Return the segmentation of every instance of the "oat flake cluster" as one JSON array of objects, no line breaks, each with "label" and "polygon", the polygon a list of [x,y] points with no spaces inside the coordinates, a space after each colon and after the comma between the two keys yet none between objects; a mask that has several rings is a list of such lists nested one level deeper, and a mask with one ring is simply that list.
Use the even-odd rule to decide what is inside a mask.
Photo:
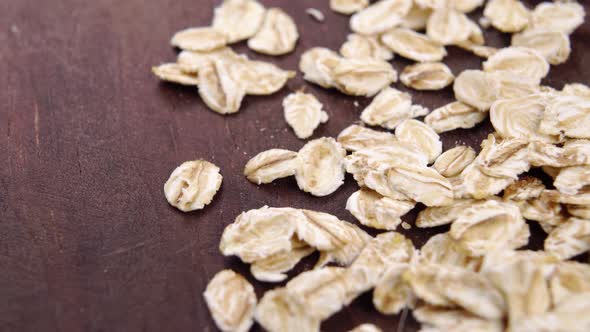
[{"label": "oat flake cluster", "polygon": [[[341,15],[350,15],[350,33],[338,51],[312,46],[300,54],[299,71],[307,82],[348,95],[372,98],[357,122],[342,130],[336,138],[322,137],[305,142],[297,152],[276,147],[252,156],[243,169],[244,176],[257,186],[293,175],[299,189],[314,196],[328,196],[340,188],[348,172],[360,187],[342,205],[364,228],[327,213],[292,207],[264,207],[243,212],[224,230],[218,247],[224,256],[237,256],[259,282],[282,283],[258,298],[247,279],[228,269],[215,274],[203,295],[215,322],[221,331],[248,331],[255,321],[267,331],[320,331],[321,323],[370,290],[375,309],[384,315],[396,315],[409,308],[424,332],[461,331],[557,332],[590,330],[590,264],[579,262],[579,255],[590,251],[590,87],[580,83],[567,84],[560,90],[542,84],[552,66],[566,62],[571,51],[570,36],[585,20],[584,8],[575,1],[542,2],[532,9],[517,0],[329,0],[330,9]],[[229,44],[245,40],[253,51],[273,56],[292,53],[299,38],[296,23],[282,8],[266,8],[254,0],[225,0],[215,10],[212,26],[188,28],[175,33],[170,44],[182,50],[176,62],[152,68],[160,79],[197,88],[202,99],[215,113],[237,113],[245,95],[266,95],[278,92],[295,73],[266,62],[252,60],[231,50]],[[199,159],[180,165],[163,187],[168,202],[182,211],[199,209],[210,203],[222,183],[218,166]],[[301,89],[286,96],[282,104],[285,121],[299,139],[309,139],[329,117],[317,97]],[[494,130],[475,148],[463,145],[443,146],[440,134],[458,129],[467,129],[489,120]],[[410,90],[453,90],[455,100],[431,111],[415,102],[410,94],[390,86],[398,80]],[[480,68],[454,72],[444,63],[448,46],[457,46],[484,59]],[[420,229],[445,226],[447,231],[430,237],[420,249],[398,231],[398,227]],[[481,26],[512,34],[509,45],[503,49],[486,45]],[[523,250],[530,242],[532,222],[548,233],[541,251]],[[289,279],[288,273],[301,261],[316,252],[320,253],[314,268]],[[389,61],[396,55],[415,62],[398,73]],[[368,321],[351,330],[358,332],[382,331]],[[478,25],[468,14],[482,6],[483,16]],[[320,23],[330,18],[311,8],[308,12]],[[401,219],[413,210],[418,214],[412,226]],[[533,167],[546,174],[546,182],[531,175]],[[366,227],[383,231],[374,237],[368,233]]]}]

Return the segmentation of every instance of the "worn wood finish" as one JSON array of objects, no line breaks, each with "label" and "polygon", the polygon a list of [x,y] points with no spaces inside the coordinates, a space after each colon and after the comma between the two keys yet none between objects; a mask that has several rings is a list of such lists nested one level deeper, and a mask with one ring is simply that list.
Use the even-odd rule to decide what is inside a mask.
[{"label": "worn wood finish", "polygon": [[[324,103],[331,120],[316,131],[314,137],[334,136],[357,119],[369,100],[349,97],[304,83],[300,75],[278,93],[269,97],[247,97],[239,114],[224,117],[207,110],[196,90],[158,82],[150,72],[151,65],[175,60],[175,51],[167,44],[172,33],[180,29],[209,23],[218,0],[194,0],[128,1],[22,0],[0,2],[0,156],[0,331],[215,331],[201,294],[212,275],[223,268],[234,268],[253,281],[246,266],[234,258],[223,258],[217,248],[222,231],[240,212],[265,205],[299,207],[329,212],[349,221],[355,220],[344,208],[346,199],[357,187],[350,176],[343,187],[329,197],[315,198],[298,190],[293,178],[257,187],[242,176],[243,165],[252,156],[265,149],[279,147],[297,150],[305,143],[295,137],[283,119],[281,101],[288,93],[304,86]],[[347,17],[330,12],[325,1],[266,0],[265,5],[280,6],[295,18],[302,36],[294,54],[275,58],[248,53],[254,58],[272,61],[285,68],[296,69],[299,55],[310,46],[326,46],[337,50],[348,32]],[[206,210],[183,214],[167,204],[161,188],[172,170],[183,161],[203,157],[220,166],[224,179],[221,190]],[[559,88],[566,82],[590,81],[590,24],[586,23],[572,35],[573,54],[567,64],[552,68],[546,84]],[[379,315],[372,307],[370,294],[366,294],[322,325],[323,331],[343,331],[363,322],[374,321],[388,331],[395,331],[400,318]],[[443,135],[445,149],[464,142],[476,147],[492,127],[485,123],[472,130],[461,130]],[[467,68],[479,68],[481,60],[459,49],[451,48],[445,61],[455,73]],[[415,102],[433,108],[452,101],[451,88],[438,92],[412,92]],[[399,229],[419,246],[440,229],[414,230]],[[327,17],[325,23],[317,23],[304,13],[307,7],[319,8]],[[491,45],[505,45],[510,37],[490,30],[486,34]],[[535,226],[532,247],[539,247],[544,235]],[[417,325],[408,314],[404,331],[416,331]],[[274,285],[254,282],[259,296]],[[409,62],[397,57],[393,62],[398,71]],[[297,270],[311,268],[314,259],[307,259]],[[247,51],[243,43],[236,47],[238,51]]]}]

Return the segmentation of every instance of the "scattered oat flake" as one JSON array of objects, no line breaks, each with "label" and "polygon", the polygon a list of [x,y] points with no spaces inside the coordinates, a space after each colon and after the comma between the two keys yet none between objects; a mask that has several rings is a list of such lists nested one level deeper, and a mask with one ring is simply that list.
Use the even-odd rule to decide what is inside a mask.
[{"label": "scattered oat flake", "polygon": [[427,25],[427,35],[433,40],[443,45],[449,45],[465,41],[469,38],[472,32],[472,27],[471,22],[465,14],[451,8],[444,8],[444,7],[435,10],[429,18]]},{"label": "scattered oat flake", "polygon": [[197,86],[199,82],[197,75],[187,73],[182,70],[182,67],[175,63],[170,63],[152,67],[152,72],[160,79],[164,81],[190,86]]},{"label": "scattered oat flake", "polygon": [[416,107],[412,102],[411,96],[407,93],[402,92],[394,88],[388,87],[381,91],[363,111],[360,118],[365,123],[369,125],[378,125],[388,129],[394,129],[405,120],[425,115],[428,113],[428,110],[422,107]]},{"label": "scattered oat flake", "polygon": [[321,138],[310,141],[299,150],[298,155],[298,166],[295,175],[299,188],[304,191],[308,192],[315,196],[325,196],[330,194],[337,190],[344,182],[344,159],[346,152],[339,143],[332,138]]},{"label": "scattered oat flake", "polygon": [[164,186],[164,191],[166,198],[171,205],[185,212],[201,209],[210,203],[222,184],[222,177],[217,166],[205,160],[186,161],[176,168],[172,173]]},{"label": "scattered oat flake", "polygon": [[299,35],[296,25],[292,18],[282,10],[278,8],[269,8],[266,12],[262,25],[256,34],[248,40],[248,47],[253,50],[260,53],[270,55],[282,55],[292,52],[295,48]]},{"label": "scattered oat flake", "polygon": [[447,54],[444,46],[438,43],[427,36],[409,29],[399,28],[395,28],[385,33],[381,36],[381,40],[385,46],[389,48],[395,53],[405,58],[420,62],[428,62],[441,61]]},{"label": "scattered oat flake", "polygon": [[170,42],[172,46],[185,50],[200,52],[205,52],[210,51],[224,47],[227,42],[226,36],[222,33],[210,27],[201,27],[197,28],[189,28],[175,33]]},{"label": "scattered oat flake", "polygon": [[458,175],[470,164],[472,163],[476,156],[475,152],[472,147],[466,146],[458,146],[448,150],[441,154],[436,160],[433,165],[433,168],[437,170],[440,174],[448,178]]},{"label": "scattered oat flake", "polygon": [[521,31],[529,24],[530,14],[528,9],[518,0],[489,0],[484,10],[484,17],[489,20],[490,24],[495,28],[503,32],[508,32],[512,33]]},{"label": "scattered oat flake", "polygon": [[269,183],[277,179],[294,175],[297,168],[297,152],[281,149],[269,149],[258,154],[247,162],[244,169],[244,175],[252,182],[258,184],[265,183]]},{"label": "scattered oat flake", "polygon": [[224,270],[217,273],[209,283],[204,293],[205,301],[217,326],[221,331],[228,332],[245,332],[249,330],[253,323],[253,318],[257,300],[252,286],[245,278],[231,270]]},{"label": "scattered oat flake", "polygon": [[352,14],[361,10],[365,8],[369,5],[369,0],[330,0],[330,9],[338,13],[344,14],[349,15],[347,14]]},{"label": "scattered oat flake", "polygon": [[404,16],[408,13],[412,5],[412,0],[380,0],[353,15],[350,20],[350,26],[351,30],[357,33],[368,35],[383,33],[384,32],[399,25],[402,21]]},{"label": "scattered oat flake", "polygon": [[535,50],[545,57],[548,62],[553,65],[557,65],[566,62],[571,52],[570,39],[565,33],[548,29],[533,29],[512,35],[511,45],[530,48]]},{"label": "scattered oat flake", "polygon": [[450,69],[443,63],[437,62],[431,63],[419,63],[407,66],[404,69],[400,76],[400,80],[404,85],[417,90],[439,90],[444,88],[452,83],[454,79],[454,76]]},{"label": "scattered oat flake", "polygon": [[347,37],[347,41],[341,46],[340,53],[343,57],[350,58],[374,58],[388,61],[393,58],[393,53],[380,42],[378,36],[367,36],[359,34],[349,34]]},{"label": "scattered oat flake", "polygon": [[199,88],[199,94],[203,100],[211,110],[221,114],[228,114],[238,112],[246,92],[244,85],[229,74],[233,64],[229,61],[218,59],[208,61],[208,62],[200,68],[198,72]]},{"label": "scattered oat flake", "polygon": [[[265,16],[266,9],[256,0],[224,0],[222,4],[214,10],[214,14],[212,27],[226,35],[229,43],[233,43],[253,37],[261,26]],[[235,23],[240,22],[240,24]]]},{"label": "scattered oat flake", "polygon": [[441,133],[454,130],[460,128],[466,129],[471,128],[484,121],[487,117],[487,113],[479,111],[479,110],[464,103],[456,101],[438,108],[434,110],[424,118],[424,122],[433,129],[437,133]]},{"label": "scattered oat flake", "polygon": [[283,101],[284,116],[286,121],[293,129],[298,138],[303,139],[310,137],[315,129],[322,123],[328,122],[329,115],[323,110],[323,106],[315,96],[309,93],[295,92],[287,96]]},{"label": "scattered oat flake", "polygon": [[305,12],[309,15],[314,19],[319,22],[323,22],[325,19],[325,17],[323,13],[319,10],[315,8],[307,8]]},{"label": "scattered oat flake", "polygon": [[346,94],[356,96],[364,96],[369,97],[388,87],[391,83],[397,81],[397,73],[390,63],[384,60],[371,58],[355,59],[342,58],[334,68],[332,73],[336,88]]}]

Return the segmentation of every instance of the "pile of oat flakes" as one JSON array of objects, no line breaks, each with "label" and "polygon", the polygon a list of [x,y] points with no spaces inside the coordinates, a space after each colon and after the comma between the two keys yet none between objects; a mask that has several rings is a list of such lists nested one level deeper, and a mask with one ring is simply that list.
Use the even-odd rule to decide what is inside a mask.
[{"label": "pile of oat flakes", "polygon": [[[308,141],[298,152],[277,148],[258,153],[244,167],[245,178],[259,185],[293,175],[300,189],[317,197],[335,192],[344,182],[345,173],[351,173],[361,188],[346,201],[346,209],[364,226],[387,231],[373,237],[354,224],[322,212],[291,208],[263,207],[240,214],[223,232],[219,249],[224,256],[235,255],[250,266],[252,277],[265,282],[281,282],[300,260],[317,251],[321,254],[316,267],[265,293],[259,301],[247,279],[230,270],[218,272],[203,294],[217,326],[223,331],[248,331],[255,320],[268,331],[319,331],[321,323],[363,293],[372,290],[375,309],[388,316],[409,308],[425,332],[448,331],[590,331],[590,265],[568,260],[590,249],[590,88],[580,83],[567,84],[561,91],[540,84],[552,66],[567,61],[570,51],[570,35],[585,19],[584,7],[573,1],[542,2],[532,9],[515,0],[424,0],[330,0],[330,7],[336,12],[349,15],[351,33],[338,52],[317,46],[303,53],[298,66],[306,81],[350,95],[375,98],[361,113],[362,124],[382,127],[390,131],[378,131],[355,123],[342,131],[336,139],[326,137]],[[180,84],[198,86],[198,93],[211,110],[224,114],[237,112],[245,95],[266,95],[279,91],[295,73],[233,52],[229,44],[244,40],[253,51],[270,55],[281,55],[294,51],[299,35],[293,19],[280,8],[265,8],[255,0],[225,0],[215,10],[212,26],[182,30],[173,36],[170,44],[182,50],[176,62],[152,68],[159,78]],[[223,181],[218,167],[204,160],[187,161],[175,170],[163,188],[169,203],[183,211],[199,209],[210,203]],[[311,94],[300,91],[288,95],[283,102],[285,120],[299,138],[304,139],[329,118],[321,103]],[[410,95],[389,86],[398,79],[398,73],[389,62],[395,55],[416,61],[399,74],[400,83],[415,90],[440,90],[452,84],[456,101],[431,111],[413,102]],[[439,134],[459,128],[471,128],[489,117],[495,131],[481,143],[481,153],[468,146],[458,146],[444,152]],[[419,203],[425,205],[414,223],[419,229],[450,224],[449,232],[432,236],[420,250],[395,229],[403,225],[401,218]],[[466,70],[455,76],[443,62],[448,45],[458,46],[485,59],[481,70]],[[486,46],[480,25],[512,34],[511,46],[501,49]],[[516,250],[528,244],[530,233],[526,220],[537,222],[548,234],[542,251]],[[550,190],[538,179],[524,174],[534,167],[542,169],[554,181]],[[465,14],[485,5],[479,25]],[[324,21],[324,14],[311,7],[307,12],[317,21]],[[381,331],[369,323],[358,326],[354,331]]]}]

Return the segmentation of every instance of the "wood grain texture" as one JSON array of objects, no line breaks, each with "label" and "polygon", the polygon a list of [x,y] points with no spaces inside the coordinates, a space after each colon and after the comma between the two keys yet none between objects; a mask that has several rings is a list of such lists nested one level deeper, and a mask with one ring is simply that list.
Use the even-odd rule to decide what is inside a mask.
[{"label": "wood grain texture", "polygon": [[[219,270],[230,267],[252,279],[245,264],[234,258],[223,258],[217,248],[223,228],[242,211],[267,205],[299,207],[329,212],[343,219],[355,221],[344,208],[347,197],[357,189],[352,177],[347,177],[345,185],[329,197],[315,198],[298,190],[293,178],[258,187],[241,176],[244,163],[257,152],[275,147],[297,150],[305,143],[295,137],[283,119],[281,101],[288,93],[304,86],[323,102],[331,120],[317,129],[313,137],[334,136],[358,118],[368,99],[354,98],[306,84],[299,75],[284,89],[271,97],[247,97],[239,114],[223,117],[208,110],[194,89],[159,83],[150,72],[151,65],[175,60],[175,51],[167,44],[173,32],[191,26],[208,25],[218,0],[94,0],[0,1],[0,234],[0,331],[215,331],[202,297],[207,281]],[[302,36],[294,54],[274,58],[252,54],[243,43],[235,47],[257,59],[270,60],[285,68],[296,69],[300,53],[314,45],[338,49],[348,33],[347,17],[330,12],[326,0],[265,0],[264,5],[282,7],[296,20]],[[162,188],[171,171],[184,161],[203,157],[220,166],[225,181],[212,204],[200,212],[182,213],[167,205]],[[572,55],[567,64],[553,67],[545,83],[560,89],[565,82],[590,82],[590,24],[586,23],[572,35]],[[366,321],[374,321],[386,331],[396,331],[400,318],[380,315],[372,307],[370,294],[366,294],[322,325],[322,331],[344,331]],[[445,149],[463,143],[475,146],[492,130],[488,122],[472,130],[460,130],[443,135]],[[446,62],[455,73],[467,68],[479,68],[481,60],[451,46]],[[438,92],[412,92],[415,101],[432,109],[453,100],[451,88]],[[434,233],[445,231],[445,227],[428,230],[399,230],[420,246]],[[509,36],[490,30],[485,32],[491,46],[507,45]],[[307,7],[319,8],[327,17],[324,23],[315,22],[304,12]],[[539,248],[544,235],[535,225],[532,247]],[[417,331],[417,325],[408,314],[403,331]],[[274,285],[253,282],[259,296]],[[297,267],[297,272],[312,267],[314,256]],[[397,56],[393,64],[400,71],[408,62]]]}]

